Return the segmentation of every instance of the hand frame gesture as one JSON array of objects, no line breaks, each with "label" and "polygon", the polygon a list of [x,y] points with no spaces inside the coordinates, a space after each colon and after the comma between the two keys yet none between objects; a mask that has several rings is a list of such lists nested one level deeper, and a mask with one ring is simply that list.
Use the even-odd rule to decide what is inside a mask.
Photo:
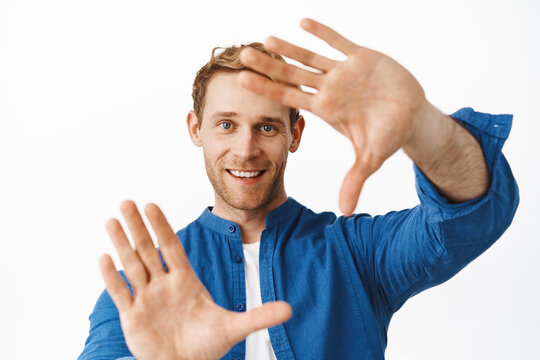
[{"label": "hand frame gesture", "polygon": [[[428,111],[430,105],[425,98],[423,89],[413,76],[397,62],[382,53],[354,44],[329,27],[310,19],[303,19],[300,24],[303,29],[320,38],[347,56],[346,61],[336,61],[289,43],[275,37],[268,37],[265,42],[265,47],[269,50],[295,60],[316,70],[312,71],[279,61],[249,47],[243,49],[240,57],[243,64],[259,73],[269,76],[274,81],[250,71],[243,71],[239,77],[240,84],[251,91],[291,107],[305,109],[320,117],[351,141],[356,155],[355,163],[345,177],[340,191],[339,204],[343,213],[348,216],[354,212],[364,181],[379,168],[383,162],[400,148],[405,147],[411,139],[420,115]],[[294,86],[303,85],[318,90],[315,94],[303,91]]]}]

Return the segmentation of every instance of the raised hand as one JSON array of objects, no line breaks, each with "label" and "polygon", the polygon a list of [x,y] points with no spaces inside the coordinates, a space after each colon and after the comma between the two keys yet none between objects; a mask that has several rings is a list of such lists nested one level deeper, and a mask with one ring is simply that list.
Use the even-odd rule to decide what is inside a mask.
[{"label": "raised hand", "polygon": [[[286,106],[305,109],[320,117],[345,136],[352,142],[356,156],[356,161],[343,180],[339,200],[341,211],[346,215],[351,215],[356,206],[362,186],[367,178],[378,169],[386,159],[410,141],[419,116],[432,108],[425,98],[424,91],[418,82],[405,68],[389,57],[379,52],[354,44],[330,28],[313,20],[303,19],[300,24],[302,28],[323,40],[336,49],[347,55],[346,61],[335,61],[274,37],[268,37],[264,45],[267,49],[298,61],[318,71],[311,71],[273,59],[257,50],[247,47],[242,51],[241,60],[245,65],[277,81],[273,81],[249,71],[244,71],[239,77],[240,83],[246,88],[256,93],[280,102]],[[304,85],[318,90],[315,94],[302,91],[292,85]]]},{"label": "raised hand", "polygon": [[124,266],[126,275],[134,290],[133,297],[114,265],[110,256],[105,254],[100,259],[100,267],[108,292],[118,309],[122,328],[128,348],[138,360],[173,359],[220,359],[236,344],[253,332],[279,324],[290,318],[292,311],[290,305],[282,301],[267,303],[258,308],[242,313],[227,310],[216,304],[191,267],[181,242],[171,228],[158,206],[151,203],[145,207],[145,213],[156,234],[167,269],[163,268],[159,255],[135,204],[131,201],[124,201],[121,205],[121,210],[134,240],[135,250],[131,246],[117,218],[106,221],[106,228]]}]

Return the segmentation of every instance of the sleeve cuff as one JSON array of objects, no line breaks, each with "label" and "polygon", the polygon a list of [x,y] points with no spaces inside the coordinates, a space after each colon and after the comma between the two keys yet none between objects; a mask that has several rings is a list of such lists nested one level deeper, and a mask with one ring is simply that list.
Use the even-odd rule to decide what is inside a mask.
[{"label": "sleeve cuff", "polygon": [[422,172],[415,164],[413,165],[416,181],[416,187],[417,193],[428,220],[432,222],[438,222],[463,216],[475,210],[492,197],[495,190],[499,185],[500,179],[495,170],[502,155],[501,150],[509,134],[511,128],[513,116],[509,114],[497,115],[476,112],[471,108],[463,108],[450,115],[450,116],[464,126],[479,142],[482,148],[491,180],[491,184],[487,194],[462,203],[450,203],[447,198],[441,195],[433,184]]}]

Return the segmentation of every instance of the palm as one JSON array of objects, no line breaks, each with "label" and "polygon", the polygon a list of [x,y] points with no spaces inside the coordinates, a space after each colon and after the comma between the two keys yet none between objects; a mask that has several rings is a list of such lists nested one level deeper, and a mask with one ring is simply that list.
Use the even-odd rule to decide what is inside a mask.
[{"label": "palm", "polygon": [[[381,166],[383,162],[400,148],[411,136],[414,124],[415,115],[424,104],[425,98],[422,88],[413,76],[404,68],[392,59],[382,53],[353,44],[331,29],[312,20],[302,23],[306,30],[321,38],[348,56],[344,62],[334,61],[273,37],[268,39],[265,46],[271,50],[282,54],[321,71],[316,73],[277,61],[249,49],[244,50],[241,60],[248,66],[283,83],[274,82],[252,73],[245,73],[241,79],[243,85],[255,92],[281,102],[287,106],[306,109],[322,118],[352,142],[356,155],[356,161],[344,180],[340,195],[340,203],[343,213],[350,214],[354,210],[362,185],[367,178]],[[300,91],[288,84],[309,86],[318,90],[315,94]]]},{"label": "palm", "polygon": [[265,328],[276,325],[288,319],[291,314],[290,306],[283,302],[269,303],[245,313],[236,313],[222,308],[216,304],[191,267],[181,244],[157,206],[152,204],[147,207],[147,215],[157,235],[168,271],[163,270],[161,262],[134,203],[128,201],[123,204],[122,209],[134,238],[136,252],[132,249],[117,219],[107,222],[107,229],[125,267],[127,275],[135,290],[133,298],[127,287],[116,270],[109,255],[101,258],[100,266],[109,292],[119,311],[121,323],[128,348],[137,359],[218,359],[225,355],[230,348],[253,332]]}]

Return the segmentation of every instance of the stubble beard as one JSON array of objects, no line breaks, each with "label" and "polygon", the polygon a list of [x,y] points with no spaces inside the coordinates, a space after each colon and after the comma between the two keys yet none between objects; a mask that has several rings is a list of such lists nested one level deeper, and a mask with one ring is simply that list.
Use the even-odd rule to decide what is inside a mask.
[{"label": "stubble beard", "polygon": [[[286,159],[274,173],[273,179],[260,179],[266,183],[261,186],[245,186],[246,190],[243,193],[241,197],[235,196],[234,192],[226,184],[225,177],[230,176],[225,169],[218,166],[213,167],[205,157],[205,165],[207,174],[217,196],[233,210],[256,212],[264,209],[272,204],[272,202],[276,199],[283,184],[284,172],[286,164]],[[267,177],[272,175],[272,167],[267,167],[264,176]]]}]

